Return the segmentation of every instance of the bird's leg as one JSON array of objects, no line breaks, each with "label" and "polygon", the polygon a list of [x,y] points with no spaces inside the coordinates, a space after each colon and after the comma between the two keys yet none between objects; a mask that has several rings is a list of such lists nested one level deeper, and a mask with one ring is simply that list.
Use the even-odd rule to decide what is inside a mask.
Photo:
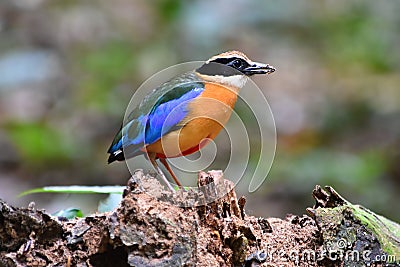
[{"label": "bird's leg", "polygon": [[172,170],[169,165],[166,159],[164,158],[160,158],[160,162],[163,164],[174,180],[179,187],[182,188],[182,185],[181,184]]},{"label": "bird's leg", "polygon": [[172,192],[175,192],[174,188],[171,185],[162,171],[156,162],[156,155],[155,153],[151,153],[147,155],[150,161],[156,170],[157,172],[161,177],[164,181],[168,187]]}]

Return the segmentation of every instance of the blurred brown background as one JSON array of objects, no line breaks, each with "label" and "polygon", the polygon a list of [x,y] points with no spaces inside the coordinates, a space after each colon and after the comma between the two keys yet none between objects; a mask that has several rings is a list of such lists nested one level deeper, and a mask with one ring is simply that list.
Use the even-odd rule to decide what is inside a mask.
[{"label": "blurred brown background", "polygon": [[[21,198],[16,197],[21,191],[38,186],[79,184],[86,185],[125,184],[130,174],[124,164],[106,165],[106,151],[121,122],[128,101],[136,88],[150,76],[168,66],[187,61],[204,60],[213,55],[231,49],[241,50],[254,59],[272,64],[279,70],[267,79],[254,79],[269,101],[276,121],[278,140],[275,162],[263,187],[252,195],[242,191],[248,198],[248,213],[263,216],[282,216],[287,213],[304,214],[304,208],[313,204],[310,194],[315,184],[331,185],[352,202],[358,203],[399,222],[400,182],[400,52],[400,3],[396,1],[257,1],[241,0],[155,1],[135,0],[96,1],[2,0],[0,7],[0,197],[16,205],[25,206],[31,201],[51,212],[74,206],[91,213],[95,210],[97,201],[105,196],[69,195],[31,195]],[[139,163],[138,168],[150,169],[150,165]]]}]

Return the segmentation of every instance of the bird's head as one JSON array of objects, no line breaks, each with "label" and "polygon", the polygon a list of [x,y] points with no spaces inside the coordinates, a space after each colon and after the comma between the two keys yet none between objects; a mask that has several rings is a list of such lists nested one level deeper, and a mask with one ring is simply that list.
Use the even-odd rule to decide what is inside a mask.
[{"label": "bird's head", "polygon": [[268,74],[272,73],[276,70],[273,66],[266,64],[252,61],[244,54],[238,51],[229,51],[212,57],[208,60],[200,67],[196,71],[201,77],[207,81],[224,84],[235,87],[239,89],[243,87],[249,76],[257,74]]}]

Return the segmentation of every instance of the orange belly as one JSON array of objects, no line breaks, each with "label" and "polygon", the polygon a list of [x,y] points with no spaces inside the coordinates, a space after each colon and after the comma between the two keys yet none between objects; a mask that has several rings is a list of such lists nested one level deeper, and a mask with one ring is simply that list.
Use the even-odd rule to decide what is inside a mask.
[{"label": "orange belly", "polygon": [[145,150],[149,153],[156,153],[158,157],[176,157],[190,154],[195,152],[207,144],[210,139],[214,139],[223,128],[225,124],[229,119],[231,115],[237,99],[237,91],[225,87],[220,85],[212,84],[206,84],[205,89],[201,95],[188,104],[188,108],[189,112],[186,118],[181,122],[182,128],[167,134],[153,144],[146,146]]}]

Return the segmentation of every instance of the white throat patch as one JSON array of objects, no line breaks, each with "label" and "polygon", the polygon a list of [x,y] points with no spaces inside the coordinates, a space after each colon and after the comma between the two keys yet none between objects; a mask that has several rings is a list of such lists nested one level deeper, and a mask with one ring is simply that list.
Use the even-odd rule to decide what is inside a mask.
[{"label": "white throat patch", "polygon": [[201,77],[206,80],[210,82],[214,82],[216,83],[225,85],[230,87],[234,87],[237,91],[241,89],[246,83],[249,78],[250,77],[248,77],[244,75],[234,75],[230,76],[214,75],[213,76],[209,75],[204,75],[200,74]]}]

